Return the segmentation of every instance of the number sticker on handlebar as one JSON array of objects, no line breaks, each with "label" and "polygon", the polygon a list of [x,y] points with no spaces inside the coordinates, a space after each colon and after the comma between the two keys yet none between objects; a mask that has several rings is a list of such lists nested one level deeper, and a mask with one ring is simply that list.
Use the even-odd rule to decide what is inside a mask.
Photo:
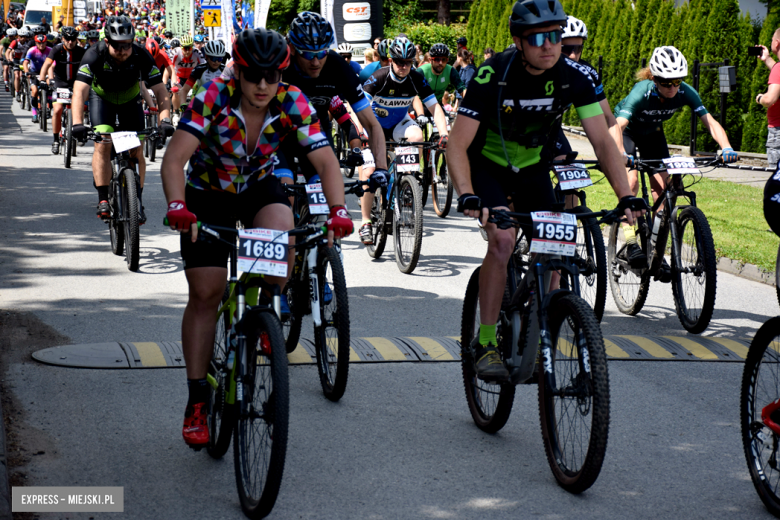
[{"label": "number sticker on handlebar", "polygon": [[556,254],[564,256],[574,256],[576,248],[577,220],[575,216],[569,213],[547,212],[535,212],[531,214],[533,222],[533,231],[530,252]]},{"label": "number sticker on handlebar", "polygon": [[559,179],[559,185],[562,191],[584,188],[593,184],[587,167],[583,164],[575,163],[575,164],[560,166],[553,166]]},{"label": "number sticker on handlebar", "polygon": [[116,153],[121,153],[141,146],[137,133],[132,131],[128,132],[115,132],[111,133],[111,137]]},{"label": "number sticker on handlebar", "polygon": [[399,173],[404,172],[417,172],[420,170],[419,165],[420,160],[419,155],[419,150],[415,147],[400,147],[395,149],[396,157],[396,169]]},{"label": "number sticker on handlebar", "polygon": [[237,267],[239,271],[274,276],[286,277],[287,273],[288,233],[276,230],[253,228],[239,231],[239,250]]},{"label": "number sticker on handlebar", "polygon": [[69,89],[65,88],[56,88],[56,98],[55,102],[65,104],[71,104],[71,93]]},{"label": "number sticker on handlebar", "polygon": [[685,157],[673,157],[671,158],[664,158],[663,161],[666,166],[668,174],[672,175],[677,174],[699,174],[700,171],[693,158]]},{"label": "number sticker on handlebar", "polygon": [[311,215],[324,214],[328,214],[329,210],[326,199],[322,191],[322,185],[319,183],[315,184],[306,184],[305,188],[307,193],[309,209]]}]

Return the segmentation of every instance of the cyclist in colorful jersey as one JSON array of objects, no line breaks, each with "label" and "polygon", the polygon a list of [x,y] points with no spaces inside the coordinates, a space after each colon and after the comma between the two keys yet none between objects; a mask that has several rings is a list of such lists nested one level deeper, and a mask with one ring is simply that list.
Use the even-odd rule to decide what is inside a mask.
[{"label": "cyclist in colorful jersey", "polygon": [[182,103],[186,102],[186,97],[181,95],[179,91],[186,82],[195,67],[205,62],[201,57],[199,52],[193,49],[194,42],[191,36],[185,34],[180,41],[182,46],[176,50],[172,57],[172,61],[176,76],[175,81],[175,85],[172,85],[173,101],[174,110],[178,112]]},{"label": "cyclist in colorful jersey", "polygon": [[[83,124],[84,105],[88,98],[90,120],[95,131],[105,134],[117,131],[142,131],[145,127],[143,108],[140,102],[140,81],[144,81],[154,93],[162,116],[160,130],[166,135],[172,135],[174,130],[170,120],[170,107],[167,91],[161,81],[162,75],[149,54],[144,48],[134,44],[134,28],[126,16],[110,16],[106,24],[106,41],[101,42],[87,51],[83,57],[75,80],[72,104],[73,118],[72,136],[82,142],[87,136],[88,130]],[[109,219],[108,189],[111,177],[110,156],[112,143],[106,135],[101,143],[95,143],[92,164],[92,169],[99,202],[97,210],[98,218]],[[141,221],[145,222],[146,217],[141,203],[146,169],[144,157],[140,146],[129,152],[137,161],[141,185],[138,195]],[[119,126],[115,126],[118,118]]]},{"label": "cyclist in colorful jersey", "polygon": [[[290,51],[283,37],[274,31],[260,28],[243,30],[237,37],[233,48],[234,78],[213,80],[197,93],[185,111],[163,159],[161,173],[168,206],[167,219],[172,228],[181,231],[181,253],[189,288],[189,298],[182,321],[182,346],[186,362],[189,395],[182,432],[184,440],[189,446],[200,447],[208,443],[207,404],[210,388],[206,380],[215,327],[213,316],[224,291],[230,245],[197,241],[197,221],[231,227],[239,220],[248,228],[287,230],[294,227],[293,214],[278,178],[274,176],[274,156],[283,141],[294,140],[322,178],[324,196],[331,208],[328,223],[328,241],[349,235],[354,227],[344,204],[344,187],[337,160],[320,126],[316,111],[298,87],[281,82],[282,72],[290,63]],[[284,286],[288,277],[265,277],[268,282]],[[293,264],[294,252],[290,251],[288,269]],[[185,178],[181,173],[189,160]]]},{"label": "cyclist in colorful jersey", "polygon": [[[697,92],[683,80],[688,74],[687,60],[674,46],[657,47],[653,53],[648,67],[639,71],[636,76],[640,80],[632,89],[628,96],[615,107],[616,126],[612,133],[617,144],[620,136],[626,154],[633,156],[639,151],[642,159],[661,159],[670,157],[662,122],[669,119],[684,106],[689,106],[722,149],[724,162],[729,163],[738,161],[738,155],[731,146],[725,130],[708,112]],[[640,267],[646,265],[648,259],[636,241],[635,228],[624,225],[623,229],[627,245],[626,252],[627,259],[632,267]],[[662,194],[668,175],[665,171],[650,178],[654,201]],[[627,173],[633,195],[638,192],[638,173],[632,169]],[[659,278],[665,280],[669,277]]]},{"label": "cyclist in colorful jersey", "polygon": [[552,210],[555,199],[549,172],[562,115],[571,105],[575,107],[604,171],[629,219],[633,219],[632,207],[642,202],[632,197],[626,177],[622,158],[610,136],[591,76],[574,62],[561,55],[562,28],[568,19],[559,0],[522,0],[514,4],[510,18],[510,32],[516,47],[498,54],[484,62],[468,85],[446,153],[449,172],[459,197],[457,209],[469,217],[480,218],[488,236],[488,250],[481,267],[479,285],[480,321],[479,332],[471,346],[475,351],[475,368],[479,378],[488,381],[505,381],[509,374],[496,349],[496,327],[506,281],[506,265],[515,247],[516,231],[500,229],[487,221],[488,208],[508,209],[511,203],[515,212],[526,212]]},{"label": "cyclist in colorful jersey", "polygon": [[[54,73],[54,92],[61,88],[66,88],[72,91],[79,66],[86,50],[77,46],[77,31],[72,27],[64,27],[61,31],[63,42],[52,49],[44,63],[39,78],[42,82],[51,68]],[[63,104],[54,102],[52,112],[52,129],[53,133],[52,154],[58,154],[60,145],[61,119]]]},{"label": "cyclist in colorful jersey", "polygon": [[0,40],[0,52],[2,56],[3,72],[3,78],[6,93],[10,90],[9,86],[9,82],[12,78],[12,71],[13,59],[6,59],[6,54],[12,42],[17,39],[17,28],[9,28],[6,32],[6,37]]},{"label": "cyclist in colorful jersey", "polygon": [[389,65],[388,47],[394,41],[391,39],[385,39],[379,43],[376,50],[379,55],[379,60],[366,65],[359,74],[359,82],[363,83],[370,78],[377,69],[384,67],[388,67]]},{"label": "cyclist in colorful jersey", "polygon": [[45,61],[51,49],[47,46],[47,37],[45,33],[39,34],[34,35],[35,46],[29,48],[23,62],[24,72],[30,76],[30,87],[32,114],[32,123],[38,123],[38,117],[39,104],[38,96],[38,86],[39,88],[38,74],[42,69]]},{"label": "cyclist in colorful jersey", "polygon": [[431,62],[423,65],[418,69],[423,75],[432,89],[436,97],[437,101],[441,104],[445,92],[453,89],[456,93],[456,99],[460,100],[465,89],[466,85],[462,82],[459,74],[448,62],[450,54],[449,48],[444,43],[437,43],[432,46],[429,51]]},{"label": "cyclist in colorful jersey", "polygon": [[[219,40],[207,42],[203,50],[203,54],[205,57],[206,63],[196,66],[192,72],[186,82],[179,91],[179,94],[182,99],[186,99],[189,91],[198,85],[201,87],[210,81],[220,77],[225,67],[225,45]],[[200,88],[195,88],[196,93]]]},{"label": "cyclist in colorful jersey", "polygon": [[[421,142],[423,138],[422,130],[409,115],[409,108],[417,95],[433,115],[436,126],[439,130],[440,136],[438,144],[442,148],[446,147],[448,138],[447,123],[444,111],[437,101],[431,88],[422,73],[411,68],[416,52],[415,46],[407,38],[398,38],[389,47],[390,67],[377,69],[363,85],[364,90],[372,99],[372,107],[383,130],[386,139],[398,142],[405,140],[412,142]],[[373,243],[373,234],[370,213],[374,197],[373,193],[365,193],[361,201],[362,223],[360,230],[361,241],[368,245]],[[374,173],[371,167],[365,167],[361,172],[361,179],[367,178]],[[373,157],[368,156],[367,162],[371,162]]]},{"label": "cyclist in colorful jersey", "polygon": [[18,29],[18,38],[10,43],[8,50],[6,52],[6,59],[12,62],[12,67],[14,74],[14,86],[18,102],[21,98],[20,92],[22,73],[22,62],[30,46],[34,44],[31,38],[31,34],[30,30],[26,28]]}]

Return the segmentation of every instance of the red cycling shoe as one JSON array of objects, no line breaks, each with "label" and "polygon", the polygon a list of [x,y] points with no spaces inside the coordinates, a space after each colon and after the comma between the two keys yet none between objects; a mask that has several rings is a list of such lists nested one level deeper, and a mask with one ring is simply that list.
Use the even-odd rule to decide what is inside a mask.
[{"label": "red cycling shoe", "polygon": [[209,441],[209,434],[207,424],[207,416],[208,412],[207,405],[205,402],[188,406],[185,412],[185,417],[182,432],[183,437],[188,446],[198,450],[207,445]]}]

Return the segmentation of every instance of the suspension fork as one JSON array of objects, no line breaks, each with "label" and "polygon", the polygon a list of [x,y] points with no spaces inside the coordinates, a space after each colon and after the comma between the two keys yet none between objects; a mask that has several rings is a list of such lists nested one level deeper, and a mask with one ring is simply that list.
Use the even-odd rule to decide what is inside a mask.
[{"label": "suspension fork", "polygon": [[309,281],[309,287],[312,315],[312,319],[314,323],[314,327],[317,328],[322,326],[322,319],[319,298],[319,275],[317,271],[318,259],[318,247],[311,248],[307,254],[307,266]]},{"label": "suspension fork", "polygon": [[543,283],[536,283],[536,294],[535,303],[537,308],[536,312],[539,330],[539,345],[540,357],[544,373],[544,379],[545,391],[551,394],[555,392],[557,388],[553,365],[553,350],[552,340],[548,323],[548,309],[542,305],[544,300],[552,279],[553,271],[549,270],[545,271],[545,267],[540,258],[539,260],[534,262],[532,267],[537,281],[543,280]]}]

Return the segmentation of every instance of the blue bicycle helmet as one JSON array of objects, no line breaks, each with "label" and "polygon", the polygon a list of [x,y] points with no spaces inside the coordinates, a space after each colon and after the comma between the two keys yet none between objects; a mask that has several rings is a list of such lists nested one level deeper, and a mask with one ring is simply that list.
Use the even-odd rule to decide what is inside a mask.
[{"label": "blue bicycle helmet", "polygon": [[389,47],[389,54],[391,58],[398,59],[413,59],[416,55],[416,49],[413,43],[407,39],[398,37]]},{"label": "blue bicycle helmet", "polygon": [[298,14],[291,23],[287,38],[291,45],[295,48],[304,51],[318,51],[329,48],[335,41],[333,28],[329,22],[319,14],[309,11],[305,11]]},{"label": "blue bicycle helmet", "polygon": [[198,34],[194,36],[194,42],[199,43],[204,42],[205,40],[205,36],[202,34]]}]

